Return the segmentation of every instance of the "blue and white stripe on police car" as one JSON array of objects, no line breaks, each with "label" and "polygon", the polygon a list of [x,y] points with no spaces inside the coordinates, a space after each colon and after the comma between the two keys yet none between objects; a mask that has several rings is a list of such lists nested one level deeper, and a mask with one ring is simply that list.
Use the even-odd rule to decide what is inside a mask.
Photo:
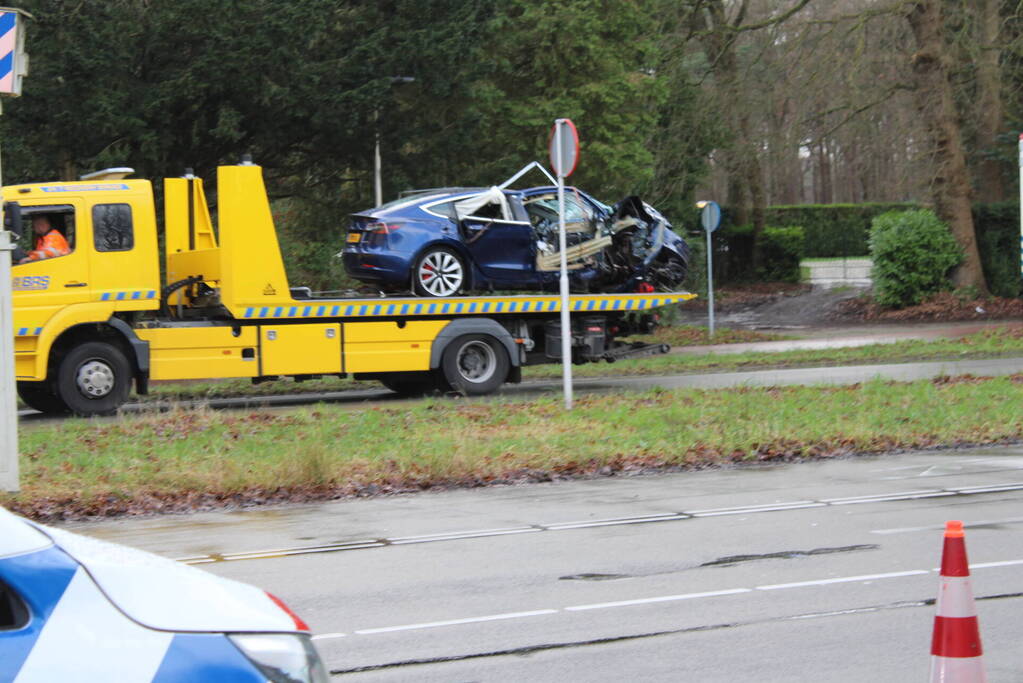
[{"label": "blue and white stripe on police car", "polygon": [[116,663],[119,681],[150,681],[157,674],[175,635],[142,627],[128,618],[107,601],[83,568],[78,568],[39,635],[35,643],[14,679],[15,683],[49,682],[57,680],[92,681],[110,681],[112,663]]}]

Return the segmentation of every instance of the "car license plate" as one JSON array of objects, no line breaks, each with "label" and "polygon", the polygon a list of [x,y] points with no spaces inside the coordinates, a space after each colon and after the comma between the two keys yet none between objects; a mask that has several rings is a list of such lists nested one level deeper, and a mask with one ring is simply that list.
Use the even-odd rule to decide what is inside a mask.
[{"label": "car license plate", "polygon": [[361,237],[361,233],[356,232],[352,232],[347,235],[347,243],[356,243],[360,241]]}]

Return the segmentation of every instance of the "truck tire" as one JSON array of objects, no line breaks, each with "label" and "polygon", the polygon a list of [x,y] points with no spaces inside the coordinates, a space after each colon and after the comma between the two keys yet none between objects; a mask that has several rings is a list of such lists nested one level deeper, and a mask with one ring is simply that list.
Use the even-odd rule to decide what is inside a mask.
[{"label": "truck tire", "polygon": [[31,408],[45,414],[62,414],[68,412],[68,407],[55,392],[50,382],[17,382],[17,392],[20,399]]},{"label": "truck tire", "polygon": [[441,369],[444,377],[453,390],[465,395],[483,395],[491,393],[498,389],[507,378],[510,366],[510,362],[507,352],[502,343],[493,337],[481,334],[466,334],[458,337],[451,341],[444,350],[441,361]]},{"label": "truck tire", "polygon": [[115,346],[104,342],[88,342],[74,348],[61,360],[57,374],[57,391],[60,398],[72,413],[81,416],[105,415],[114,413],[128,398],[133,377],[130,364],[122,351]]}]

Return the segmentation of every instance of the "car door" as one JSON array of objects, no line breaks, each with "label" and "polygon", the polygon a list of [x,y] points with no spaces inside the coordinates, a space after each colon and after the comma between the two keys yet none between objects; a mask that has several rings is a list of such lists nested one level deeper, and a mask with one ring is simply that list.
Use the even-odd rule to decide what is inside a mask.
[{"label": "car door", "polygon": [[516,197],[505,197],[502,203],[491,203],[474,209],[472,214],[462,217],[459,222],[462,240],[482,274],[494,284],[502,283],[512,285],[531,282],[534,278],[534,257],[533,230],[528,220],[520,220],[511,202],[518,202]]}]

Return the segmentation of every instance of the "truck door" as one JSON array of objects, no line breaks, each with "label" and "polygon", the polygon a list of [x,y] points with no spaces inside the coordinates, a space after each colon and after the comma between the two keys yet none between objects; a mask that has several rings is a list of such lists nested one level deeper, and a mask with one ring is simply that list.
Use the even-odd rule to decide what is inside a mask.
[{"label": "truck door", "polygon": [[93,279],[92,288],[98,299],[125,302],[118,305],[138,309],[142,303],[157,301],[158,279],[154,244],[152,249],[146,245],[154,231],[150,226],[155,225],[151,205],[144,202],[115,201],[92,204],[87,218],[90,223],[92,238],[86,248],[90,251],[93,265]]},{"label": "truck door", "polygon": [[82,248],[82,231],[80,227],[82,208],[80,201],[73,201],[56,205],[22,203],[24,222],[23,234],[17,245],[22,249],[16,255],[23,256],[34,249],[36,241],[32,225],[34,216],[46,216],[52,227],[62,234],[69,248],[69,254],[12,265],[12,285],[16,336],[37,336],[38,332],[55,313],[70,305],[90,300],[90,267],[87,249]]}]

